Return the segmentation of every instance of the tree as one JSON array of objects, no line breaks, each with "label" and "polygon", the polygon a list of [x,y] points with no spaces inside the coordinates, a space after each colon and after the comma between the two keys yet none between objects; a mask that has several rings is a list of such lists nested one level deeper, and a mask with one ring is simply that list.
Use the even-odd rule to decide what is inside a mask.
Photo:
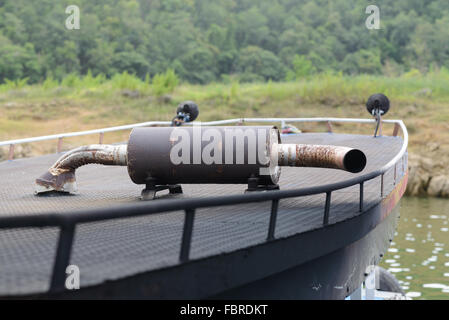
[{"label": "tree", "polygon": [[269,51],[254,46],[250,46],[242,50],[235,70],[242,75],[242,80],[251,81],[261,79],[266,81],[270,80],[279,81],[285,77],[285,68],[279,58]]},{"label": "tree", "polygon": [[6,79],[11,80],[16,80],[25,78],[29,78],[29,82],[35,82],[39,80],[42,74],[42,72],[38,58],[34,52],[33,44],[27,44],[23,47],[11,44],[11,42],[0,35],[0,83],[4,83]]},{"label": "tree", "polygon": [[375,52],[367,50],[361,50],[353,54],[347,56],[343,62],[342,68],[344,72],[351,74],[365,73],[372,74],[378,74],[381,72],[382,66],[380,62],[380,56],[379,52]]},{"label": "tree", "polygon": [[217,72],[217,66],[215,57],[213,52],[209,49],[205,47],[198,47],[189,51],[183,56],[180,59],[180,61],[184,67],[184,74],[181,74],[183,78],[192,83],[204,84],[215,80]]},{"label": "tree", "polygon": [[115,54],[112,60],[112,65],[115,70],[120,73],[127,71],[128,73],[135,74],[140,78],[144,78],[149,71],[149,64],[147,60],[140,54],[136,52],[129,51],[119,52],[119,53]]},{"label": "tree", "polygon": [[381,30],[368,30],[365,26],[367,0],[207,0],[76,0],[81,10],[81,30],[72,31],[65,29],[65,2],[56,0],[39,0],[39,6],[28,0],[0,0],[0,62],[2,79],[16,80],[29,77],[28,82],[43,81],[46,74],[52,74],[58,81],[68,75],[86,75],[89,69],[95,75],[102,73],[109,77],[126,72],[135,74],[142,78],[148,74],[152,77],[173,67],[181,80],[197,83],[205,83],[225,78],[237,72],[244,81],[284,80],[286,68],[294,79],[310,72],[342,71],[349,74],[385,72],[389,74],[418,68],[424,74],[432,64],[436,67],[449,66],[449,0],[381,0]]},{"label": "tree", "polygon": [[310,60],[308,60],[305,56],[301,55],[295,55],[295,56],[292,63],[293,65],[293,70],[288,72],[287,75],[287,80],[296,80],[307,77],[315,72],[315,68]]}]

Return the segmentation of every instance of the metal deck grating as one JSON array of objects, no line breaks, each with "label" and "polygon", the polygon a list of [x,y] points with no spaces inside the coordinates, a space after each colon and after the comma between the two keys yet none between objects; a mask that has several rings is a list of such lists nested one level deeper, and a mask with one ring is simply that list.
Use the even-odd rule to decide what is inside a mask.
[{"label": "metal deck grating", "polygon": [[[112,220],[96,223],[82,224],[77,227],[71,262],[79,267],[81,272],[81,286],[88,286],[150,270],[161,268],[179,263],[178,261],[184,216],[183,211],[142,217]],[[113,206],[122,203],[136,202],[143,186],[134,185],[130,180],[125,167],[110,167],[95,165],[86,166],[77,170],[78,196],[37,197],[33,195],[34,179],[50,167],[59,155],[48,155],[36,158],[2,162],[0,168],[3,186],[0,190],[0,216],[19,215],[37,215],[48,211],[67,212],[75,210]],[[48,290],[58,233],[56,228],[35,229],[0,230],[0,295],[37,293]],[[199,258],[230,251],[261,243],[266,240],[271,202],[263,202],[255,204],[236,205],[196,210],[190,259]],[[332,144],[359,148],[366,153],[368,161],[366,169],[360,175],[378,169],[392,159],[399,151],[403,142],[400,137],[377,137],[321,133],[286,136],[281,139],[286,143]],[[280,200],[275,237],[283,237],[321,227],[323,216],[325,194]],[[309,168],[282,168],[280,185],[282,190],[314,186],[341,181],[357,175],[337,170]],[[330,224],[358,215],[359,206],[359,185],[333,192],[330,214]],[[241,194],[247,185],[183,185],[184,194],[173,197],[206,197],[230,194]],[[380,201],[380,177],[364,183],[365,210]],[[393,169],[384,174],[385,195],[393,189]],[[398,167],[397,178],[403,175],[402,168]]]}]

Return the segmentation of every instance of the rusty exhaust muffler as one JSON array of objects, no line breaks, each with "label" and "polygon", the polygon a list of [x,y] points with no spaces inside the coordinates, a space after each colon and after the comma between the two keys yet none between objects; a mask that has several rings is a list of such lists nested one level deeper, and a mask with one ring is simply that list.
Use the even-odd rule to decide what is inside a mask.
[{"label": "rusty exhaust muffler", "polygon": [[274,185],[278,183],[282,166],[311,167],[340,169],[355,173],[362,171],[366,164],[365,154],[359,150],[345,147],[335,146],[292,144],[281,144],[279,132],[276,127],[266,126],[219,127],[157,127],[133,129],[127,145],[114,146],[94,145],[78,148],[67,153],[59,159],[46,173],[36,180],[36,194],[48,191],[76,192],[75,171],[78,167],[90,163],[127,166],[130,179],[137,184],[167,185],[207,183],[216,184],[245,184],[251,179],[256,179],[258,185]]}]

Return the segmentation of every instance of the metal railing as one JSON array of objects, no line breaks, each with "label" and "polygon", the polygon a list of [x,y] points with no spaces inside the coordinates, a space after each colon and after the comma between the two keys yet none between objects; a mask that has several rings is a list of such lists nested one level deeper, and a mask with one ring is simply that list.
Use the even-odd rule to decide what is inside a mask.
[{"label": "metal railing", "polygon": [[[171,125],[171,121],[152,121],[150,122],[146,122],[120,126],[74,132],[65,133],[12,140],[0,141],[0,147],[5,146],[9,146],[9,154],[8,159],[11,160],[14,158],[14,146],[20,144],[37,142],[51,140],[57,140],[57,151],[58,153],[62,151],[62,143],[64,138],[98,134],[99,136],[99,144],[103,144],[104,134],[110,132],[114,132],[133,129],[133,128],[153,126],[167,126]],[[217,121],[201,122],[202,125],[212,126],[215,125],[241,124],[248,123],[280,123],[282,128],[284,123],[288,122],[293,123],[316,122],[326,122],[329,132],[332,132],[331,122],[336,122],[345,123],[343,122],[358,123],[375,123],[375,119],[362,119],[340,118],[237,118],[235,119],[221,120]],[[392,135],[396,136],[401,125],[405,128],[401,120],[382,120],[383,123],[395,123],[395,128]],[[187,123],[184,125],[190,125],[197,124],[200,122],[196,122],[192,123]]]},{"label": "metal railing", "polygon": [[[0,229],[43,227],[56,227],[60,228],[58,244],[51,277],[50,292],[54,292],[64,290],[65,276],[65,271],[70,261],[72,246],[77,224],[102,221],[112,219],[135,217],[181,210],[185,212],[179,259],[180,263],[188,262],[189,258],[195,215],[197,209],[231,205],[252,203],[264,201],[271,201],[271,209],[266,241],[274,241],[280,199],[325,194],[325,201],[323,211],[323,226],[329,225],[332,192],[353,186],[359,185],[359,213],[364,211],[364,183],[380,176],[381,180],[380,197],[384,198],[384,176],[387,171],[394,167],[394,184],[397,184],[397,165],[402,163],[402,172],[405,172],[406,153],[408,144],[408,132],[402,120],[381,120],[385,123],[395,124],[393,135],[397,135],[400,128],[403,134],[403,143],[401,149],[389,162],[379,169],[354,178],[334,183],[312,187],[289,190],[280,190],[196,199],[159,200],[154,202],[145,202],[118,206],[110,208],[92,209],[68,213],[50,212],[45,214],[35,215],[9,216],[0,218]],[[331,122],[370,123],[375,123],[375,120],[367,119],[311,118],[280,118],[262,119],[252,118],[250,119],[234,119],[201,123],[205,125],[215,125],[253,123],[274,123],[326,122],[331,129]],[[0,142],[0,146],[5,145],[39,141],[122,130],[145,126],[160,125],[170,125],[170,122],[148,122],[132,125],[94,130],[64,134]]]}]

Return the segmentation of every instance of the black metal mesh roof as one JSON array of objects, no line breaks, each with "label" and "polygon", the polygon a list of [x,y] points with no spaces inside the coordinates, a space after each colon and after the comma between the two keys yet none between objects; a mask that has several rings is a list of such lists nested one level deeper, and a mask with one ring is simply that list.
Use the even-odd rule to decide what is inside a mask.
[{"label": "black metal mesh roof", "polygon": [[[70,264],[76,264],[80,269],[82,287],[101,283],[109,279],[117,279],[143,272],[177,264],[184,220],[184,213],[180,211],[143,217],[120,219],[78,225]],[[128,176],[126,167],[113,167],[90,165],[77,170],[78,195],[69,196],[37,197],[33,195],[34,180],[52,165],[59,155],[49,155],[40,157],[0,162],[0,175],[2,182],[0,189],[0,216],[21,215],[38,215],[49,211],[62,213],[81,209],[107,207],[123,203],[137,202],[143,186],[133,185]],[[57,228],[0,230],[0,295],[25,294],[43,292],[48,289],[58,234]],[[270,201],[255,204],[235,205],[197,210],[190,258],[194,259],[230,251],[265,242],[269,221]],[[403,141],[398,137],[378,137],[322,133],[285,136],[281,139],[286,143],[331,144],[358,148],[365,152],[368,160],[366,169],[360,175],[376,170],[393,158],[399,151]],[[276,237],[283,237],[321,227],[323,216],[325,194],[282,200],[279,207]],[[339,170],[308,168],[291,168],[283,167],[281,175],[280,186],[282,190],[316,186],[352,178],[357,175]],[[360,189],[356,186],[333,192],[329,223],[333,223],[358,215]],[[163,195],[162,198],[197,197],[220,196],[230,194],[242,194],[247,185],[183,185],[184,195]],[[380,177],[365,183],[365,209],[380,201]],[[386,195],[393,187],[393,172],[391,169],[384,177]],[[398,168],[397,177],[403,176],[402,168]]]}]

